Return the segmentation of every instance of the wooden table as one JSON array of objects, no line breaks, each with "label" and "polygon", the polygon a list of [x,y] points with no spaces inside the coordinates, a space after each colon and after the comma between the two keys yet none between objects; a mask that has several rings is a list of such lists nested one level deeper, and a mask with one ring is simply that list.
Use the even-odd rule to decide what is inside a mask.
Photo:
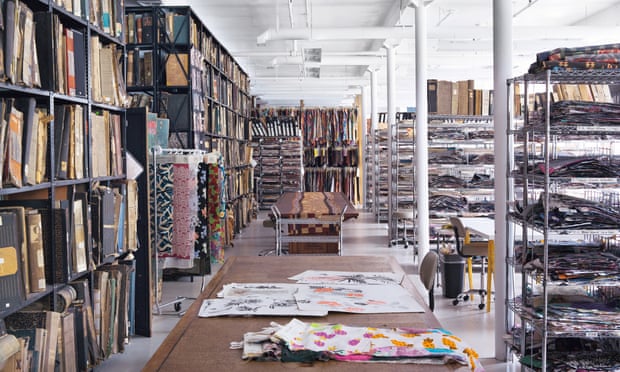
[{"label": "wooden table", "polygon": [[[144,368],[144,372],[161,371],[261,371],[290,370],[302,367],[306,370],[361,371],[439,371],[458,369],[458,365],[410,365],[382,363],[356,363],[332,361],[324,362],[316,362],[312,365],[294,363],[245,361],[241,359],[242,350],[232,350],[228,347],[231,341],[242,341],[244,332],[259,331],[273,321],[282,324],[288,323],[292,317],[233,317],[199,318],[198,313],[203,299],[214,298],[224,284],[236,282],[292,282],[286,278],[310,269],[321,270],[352,271],[389,271],[397,273],[405,273],[394,257],[377,256],[237,256],[229,258],[160,346]],[[312,321],[347,324],[353,326],[397,327],[404,326],[427,328],[441,327],[438,321],[428,308],[424,299],[416,289],[412,281],[406,275],[402,285],[413,294],[417,301],[425,307],[426,313],[360,314],[332,313],[325,317],[298,318],[303,321]]]},{"label": "wooden table", "polygon": [[341,254],[341,222],[358,216],[359,214],[346,196],[340,192],[290,192],[282,195],[272,208],[271,218],[275,217],[276,225],[279,221],[285,224],[276,229],[276,254],[280,254],[283,241],[288,240],[288,254]]},{"label": "wooden table", "polygon": [[282,216],[286,218],[305,217],[316,217],[328,215],[339,215],[343,208],[347,207],[344,216],[345,220],[358,217],[359,213],[356,211],[355,207],[345,195],[341,192],[289,192],[282,195],[275,204]]}]

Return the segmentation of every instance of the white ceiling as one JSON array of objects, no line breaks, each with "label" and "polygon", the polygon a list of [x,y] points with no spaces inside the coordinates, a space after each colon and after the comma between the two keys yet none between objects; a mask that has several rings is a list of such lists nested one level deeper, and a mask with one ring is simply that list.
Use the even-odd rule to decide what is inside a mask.
[{"label": "white ceiling", "polygon": [[[408,6],[409,0],[163,0],[165,4],[190,5],[214,35],[231,53],[251,78],[251,92],[262,105],[297,106],[302,98],[307,106],[351,105],[354,96],[361,93],[361,87],[370,85],[370,69],[376,70],[379,83],[379,110],[386,111],[386,66],[384,42],[396,43],[397,111],[415,105],[414,7]],[[620,0],[512,0],[513,16],[513,71],[515,76],[526,73],[537,52],[560,47],[593,45],[620,41]],[[454,80],[475,79],[477,88],[492,88],[492,0],[436,0],[427,5],[428,53],[428,78]],[[304,74],[303,51],[308,48],[321,48],[321,64],[307,62],[305,67],[320,67],[320,78]]]}]

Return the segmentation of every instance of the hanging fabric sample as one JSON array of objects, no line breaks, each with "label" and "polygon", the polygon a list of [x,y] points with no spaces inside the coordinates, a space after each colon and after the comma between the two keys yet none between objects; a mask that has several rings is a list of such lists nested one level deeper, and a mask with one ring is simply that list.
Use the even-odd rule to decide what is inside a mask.
[{"label": "hanging fabric sample", "polygon": [[198,202],[198,170],[203,157],[196,155],[168,154],[156,156],[155,166],[157,171],[150,172],[151,182],[154,186],[151,207],[154,218],[153,225],[153,245],[156,249],[157,255],[162,261],[161,268],[191,268],[193,264],[197,228],[200,224]]},{"label": "hanging fabric sample", "polygon": [[210,238],[209,236],[211,258],[212,262],[223,262],[224,258],[224,224],[225,208],[224,181],[224,171],[219,160],[216,162],[210,162],[207,164],[208,174],[207,197],[207,217],[209,226]]}]

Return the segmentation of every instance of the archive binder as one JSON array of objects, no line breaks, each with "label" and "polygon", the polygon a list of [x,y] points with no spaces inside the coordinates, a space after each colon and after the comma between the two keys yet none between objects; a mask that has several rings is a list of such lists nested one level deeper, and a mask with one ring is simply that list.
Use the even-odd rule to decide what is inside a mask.
[{"label": "archive binder", "polygon": [[20,307],[25,299],[25,291],[23,282],[21,262],[21,252],[16,225],[16,214],[4,211],[0,213],[0,305],[3,311],[8,311],[16,309]]}]

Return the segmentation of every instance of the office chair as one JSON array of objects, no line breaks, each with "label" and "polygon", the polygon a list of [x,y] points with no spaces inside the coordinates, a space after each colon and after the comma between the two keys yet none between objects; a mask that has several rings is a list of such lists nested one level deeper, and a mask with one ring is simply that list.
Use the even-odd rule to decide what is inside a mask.
[{"label": "office chair", "polygon": [[392,216],[396,220],[397,226],[397,231],[402,225],[403,232],[403,236],[399,238],[390,241],[390,246],[394,245],[403,244],[404,248],[408,248],[409,244],[415,245],[413,237],[409,238],[407,235],[407,221],[413,221],[415,218],[415,209],[400,209],[393,212]]},{"label": "office chair", "polygon": [[424,286],[428,291],[429,299],[429,308],[434,312],[434,286],[437,269],[438,261],[438,254],[433,251],[429,251],[424,257],[421,262],[419,266],[419,276],[421,281]]},{"label": "office chair", "polygon": [[[471,240],[470,233],[463,225],[461,221],[458,217],[450,217],[450,222],[454,231],[455,235],[456,252],[467,260],[468,275],[469,281],[469,289],[459,294],[453,301],[453,305],[457,305],[461,301],[465,302],[469,300],[471,295],[478,293],[480,296],[479,310],[485,308],[485,298],[487,292],[485,288],[485,275],[488,252],[488,240]],[[472,267],[474,263],[480,266],[480,288],[473,288],[473,280]]]}]

